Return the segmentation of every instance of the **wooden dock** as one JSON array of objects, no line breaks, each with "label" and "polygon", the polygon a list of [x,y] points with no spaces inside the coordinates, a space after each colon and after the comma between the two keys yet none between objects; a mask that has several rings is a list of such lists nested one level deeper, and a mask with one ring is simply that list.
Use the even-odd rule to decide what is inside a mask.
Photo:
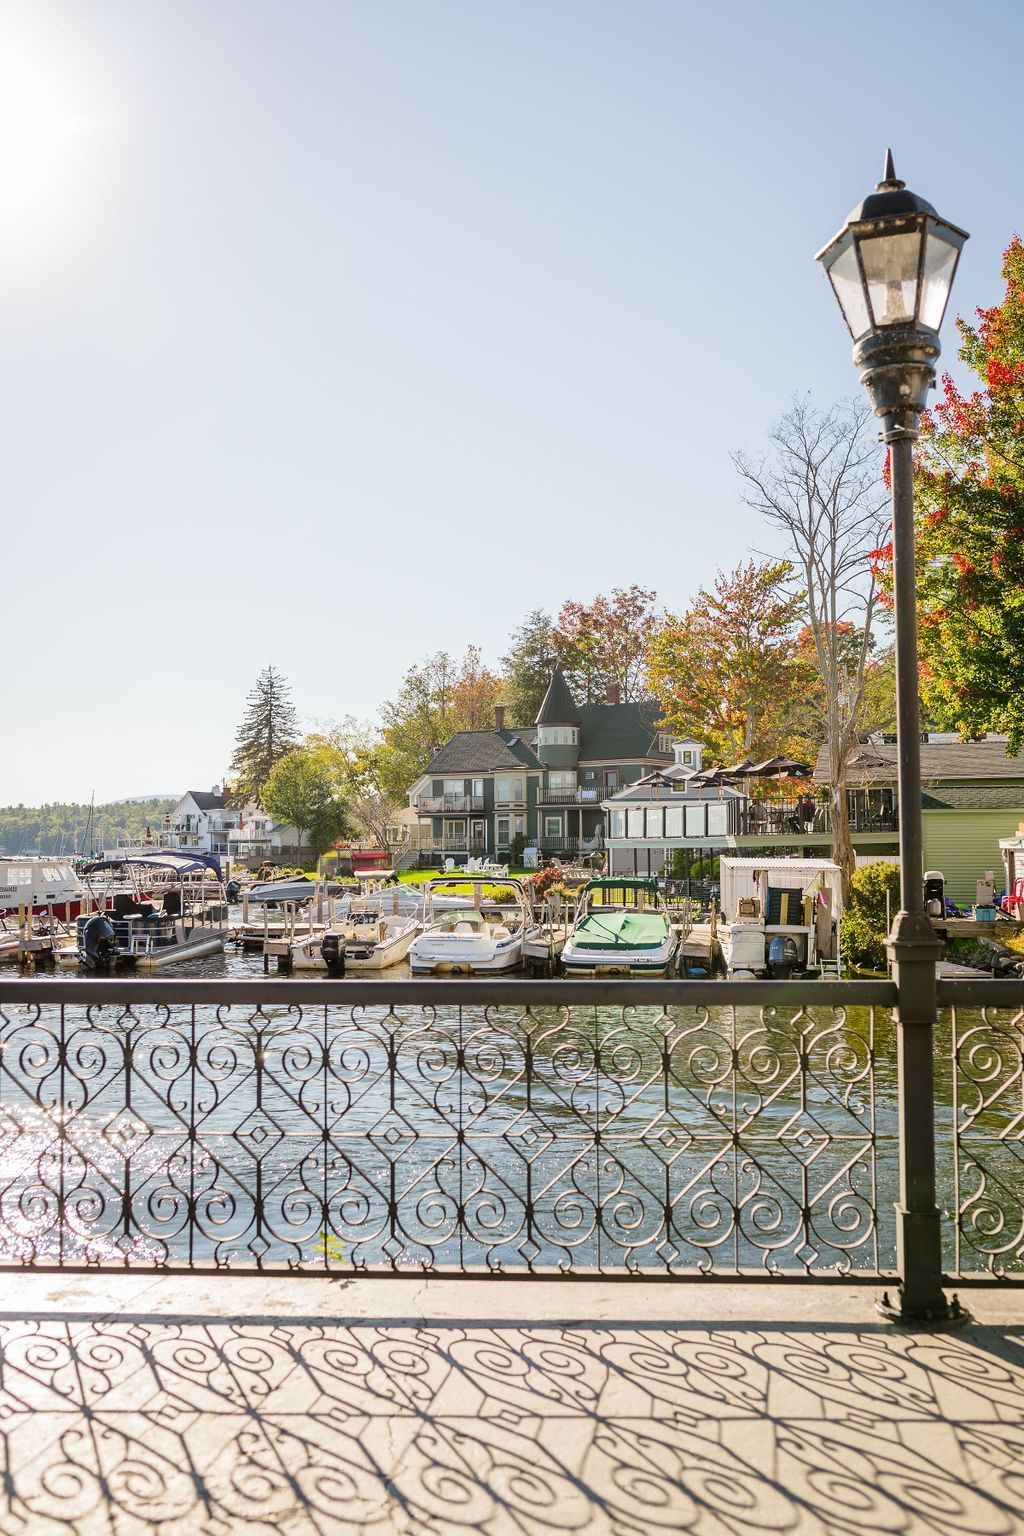
[{"label": "wooden dock", "polygon": [[692,970],[702,969],[710,976],[713,970],[717,951],[716,923],[713,919],[692,923],[681,935],[680,943],[677,953],[677,963],[680,974],[685,975]]},{"label": "wooden dock", "polygon": [[960,918],[943,917],[931,919],[933,929],[942,938],[966,937],[995,939],[997,928],[1011,927],[1015,933],[1019,933],[1024,925],[1001,913],[995,921],[964,917]]}]

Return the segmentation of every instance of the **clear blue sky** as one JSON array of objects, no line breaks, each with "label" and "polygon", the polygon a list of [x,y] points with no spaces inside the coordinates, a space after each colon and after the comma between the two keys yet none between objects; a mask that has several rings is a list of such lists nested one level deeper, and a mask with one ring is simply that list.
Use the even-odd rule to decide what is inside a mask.
[{"label": "clear blue sky", "polygon": [[2,0],[0,7],[0,390],[4,673],[0,803],[203,788],[222,777],[248,687],[268,660],[286,673],[302,720],[371,715],[419,655],[476,641],[493,661],[524,612],[638,580],[673,607],[767,536],[740,502],[729,451],[756,446],[797,390],[825,403],[857,389],[841,319],[812,255],[877,179],[888,143],[907,182],[971,232],[954,298],[965,311],[999,296],[999,254],[1023,218],[1019,77],[1024,17],[1020,3],[856,4],[586,0],[150,0]]}]

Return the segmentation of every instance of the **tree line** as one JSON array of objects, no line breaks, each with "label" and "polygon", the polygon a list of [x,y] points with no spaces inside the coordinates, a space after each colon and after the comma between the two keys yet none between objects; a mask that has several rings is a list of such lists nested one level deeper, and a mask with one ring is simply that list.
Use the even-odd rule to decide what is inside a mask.
[{"label": "tree line", "polygon": [[140,842],[150,833],[158,841],[164,814],[172,809],[176,801],[164,798],[118,801],[94,807],[80,803],[52,803],[37,807],[16,806],[0,808],[0,848],[14,856],[36,848],[44,857],[67,857],[117,845],[118,840]]}]

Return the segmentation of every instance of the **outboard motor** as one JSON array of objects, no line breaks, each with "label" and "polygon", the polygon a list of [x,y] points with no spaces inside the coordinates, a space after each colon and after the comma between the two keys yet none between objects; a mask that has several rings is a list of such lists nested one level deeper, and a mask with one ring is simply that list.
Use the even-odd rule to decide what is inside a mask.
[{"label": "outboard motor", "polygon": [[228,881],[225,890],[226,898],[229,903],[235,904],[240,900],[241,888],[239,881],[234,879]]},{"label": "outboard motor", "polygon": [[776,979],[788,979],[800,965],[799,949],[795,939],[792,935],[777,934],[770,941],[767,960],[767,969],[770,976]]},{"label": "outboard motor", "polygon": [[322,937],[320,947],[321,955],[327,967],[328,973],[334,975],[343,975],[345,968],[345,941],[341,934],[333,933],[326,933]]},{"label": "outboard motor", "polygon": [[90,970],[108,969],[116,958],[116,944],[113,926],[108,916],[103,912],[94,914],[85,924],[82,934],[82,945],[85,967]]}]

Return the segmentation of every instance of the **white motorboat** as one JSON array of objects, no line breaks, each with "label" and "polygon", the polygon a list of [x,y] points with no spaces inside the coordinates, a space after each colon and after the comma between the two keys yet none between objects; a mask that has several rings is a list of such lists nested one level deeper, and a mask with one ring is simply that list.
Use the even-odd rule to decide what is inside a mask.
[{"label": "white motorboat", "polygon": [[[493,875],[461,875],[454,877],[442,877],[429,881],[424,889],[428,927],[413,940],[408,951],[409,963],[413,974],[492,974],[513,969],[521,963],[524,931],[531,915],[523,883],[516,878],[500,877],[500,892],[508,892],[512,901],[498,904],[494,896],[489,900],[483,896],[483,886],[494,885]],[[473,886],[473,906],[442,910],[438,916],[438,895],[444,888],[468,883]]]},{"label": "white motorboat", "polygon": [[253,883],[244,890],[247,903],[255,905],[282,905],[286,902],[300,903],[312,900],[318,893],[337,892],[343,888],[339,885],[316,881],[304,875],[291,877],[286,876],[267,881]]},{"label": "white motorboat", "polygon": [[716,931],[727,975],[737,978],[766,975],[785,977],[835,960],[838,952],[838,921],[842,911],[841,871],[835,862],[824,859],[768,857],[760,858],[721,858],[721,913]]},{"label": "white motorboat", "polygon": [[352,900],[342,914],[321,933],[303,935],[291,948],[289,959],[291,969],[312,970],[336,975],[386,969],[405,959],[411,945],[423,928],[421,917],[422,901],[403,910],[391,892],[377,896]]},{"label": "white motorboat", "polygon": [[41,858],[24,858],[0,859],[0,917],[28,910],[34,916],[47,915],[51,920],[69,922],[76,917],[81,909],[85,888],[69,863]]},{"label": "white motorboat", "polygon": [[672,966],[679,938],[661,901],[656,880],[615,876],[589,880],[580,891],[573,927],[561,951],[561,964],[566,975],[596,976],[601,975],[664,976]]},{"label": "white motorboat", "polygon": [[[163,848],[98,862],[85,867],[87,891],[94,911],[82,910],[76,922],[76,942],[56,955],[61,963],[77,964],[92,972],[124,968],[151,970],[223,951],[226,937],[227,903],[217,859],[213,856]],[[126,872],[134,884],[134,890],[117,889],[111,898],[103,879],[121,883]],[[158,888],[162,893],[159,903],[145,898],[147,890]]]}]

